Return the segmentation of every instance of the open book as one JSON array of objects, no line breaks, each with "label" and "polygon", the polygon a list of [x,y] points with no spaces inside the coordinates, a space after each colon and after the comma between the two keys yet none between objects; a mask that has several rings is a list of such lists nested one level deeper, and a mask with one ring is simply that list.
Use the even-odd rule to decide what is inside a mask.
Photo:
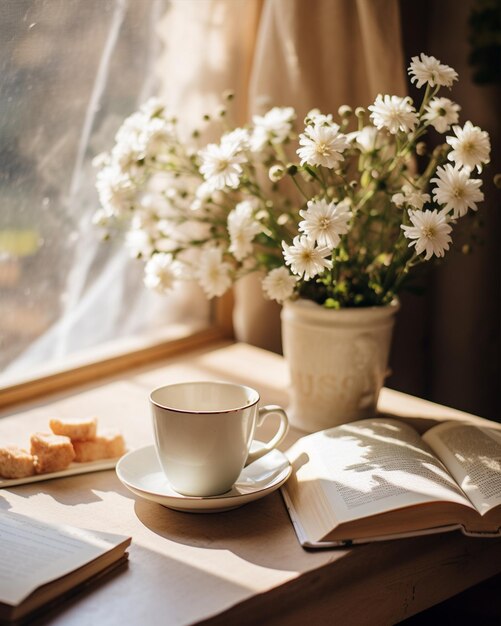
[{"label": "open book", "polygon": [[67,526],[50,524],[10,512],[0,512],[0,623],[18,623],[42,607],[73,594],[90,580],[94,581],[126,561],[128,556],[125,550],[131,541],[129,537],[102,532],[90,531]]},{"label": "open book", "polygon": [[375,418],[350,423],[302,437],[286,452],[294,468],[292,476],[282,488],[283,496],[300,542],[304,547],[328,547],[461,529],[465,534],[473,536],[501,536],[501,431],[458,422],[447,422],[434,427],[421,436],[409,425],[395,419]]}]

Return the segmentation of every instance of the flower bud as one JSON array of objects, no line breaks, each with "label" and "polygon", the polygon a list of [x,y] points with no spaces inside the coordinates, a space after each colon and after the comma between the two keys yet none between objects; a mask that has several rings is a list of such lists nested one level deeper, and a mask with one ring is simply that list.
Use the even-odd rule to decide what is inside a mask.
[{"label": "flower bud", "polygon": [[355,109],[355,113],[356,117],[361,118],[365,117],[366,111],[363,107],[358,107]]},{"label": "flower bud", "polygon": [[425,156],[427,151],[427,147],[425,142],[418,142],[416,145],[416,154],[419,156]]},{"label": "flower bud", "polygon": [[224,107],[219,107],[217,111],[217,116],[220,117],[225,117],[227,113],[227,109]]},{"label": "flower bud", "polygon": [[298,170],[297,166],[295,164],[291,163],[287,165],[286,170],[287,174],[291,176],[295,176],[297,174]]},{"label": "flower bud", "polygon": [[268,173],[269,177],[272,182],[277,182],[281,180],[284,176],[286,172],[285,171],[283,166],[278,164],[276,164],[271,167],[270,168]]},{"label": "flower bud", "polygon": [[442,144],[440,145],[435,147],[433,151],[432,155],[434,159],[439,159],[444,153],[448,148],[447,144]]},{"label": "flower bud", "polygon": [[313,123],[313,119],[315,116],[320,115],[320,111],[318,108],[314,108],[309,111],[304,119],[304,125],[307,126]]},{"label": "flower bud", "polygon": [[222,96],[225,101],[229,101],[233,100],[235,96],[234,91],[228,89],[223,92]]},{"label": "flower bud", "polygon": [[343,105],[339,107],[338,112],[339,116],[342,118],[351,116],[353,113],[353,111],[351,107],[347,105]]}]

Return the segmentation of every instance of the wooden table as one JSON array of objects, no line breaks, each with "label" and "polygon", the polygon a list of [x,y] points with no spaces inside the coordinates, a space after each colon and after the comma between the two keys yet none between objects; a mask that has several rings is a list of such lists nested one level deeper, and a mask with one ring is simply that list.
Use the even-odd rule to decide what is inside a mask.
[{"label": "wooden table", "polygon": [[[435,604],[501,571],[501,541],[473,539],[454,533],[372,544],[348,549],[307,552],[299,546],[279,491],[230,512],[198,515],[176,512],[135,496],[120,484],[113,470],[43,482],[0,491],[0,509],[72,525],[127,534],[133,537],[128,568],[53,610],[42,622],[66,626],[83,625],[229,624],[371,624],[392,624]],[[113,379],[21,409],[0,420],[0,441],[27,443],[29,432],[46,429],[51,416],[77,417],[95,414],[102,424],[121,428],[130,447],[139,447],[153,442],[147,394],[154,386],[189,379],[212,379],[244,382],[258,389],[264,402],[287,404],[287,372],[282,357],[241,344],[217,345]],[[380,401],[380,411],[409,418],[422,430],[436,421],[447,419],[474,419],[470,415],[384,389]],[[300,434],[291,431],[284,446],[290,445]]]}]

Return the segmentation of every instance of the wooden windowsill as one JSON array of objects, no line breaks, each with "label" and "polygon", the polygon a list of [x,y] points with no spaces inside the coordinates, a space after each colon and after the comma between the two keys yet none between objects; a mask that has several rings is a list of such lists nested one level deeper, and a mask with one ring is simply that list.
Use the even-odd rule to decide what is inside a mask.
[{"label": "wooden windowsill", "polygon": [[138,337],[126,338],[90,349],[83,353],[66,358],[60,366],[45,365],[30,373],[28,378],[10,380],[3,375],[0,384],[0,410],[24,402],[101,379],[107,376],[125,372],[141,365],[151,363],[226,339],[233,339],[232,311],[233,307],[233,293],[229,292],[213,302],[212,309],[212,324],[205,326],[188,323],[173,325],[149,334],[145,333]]}]

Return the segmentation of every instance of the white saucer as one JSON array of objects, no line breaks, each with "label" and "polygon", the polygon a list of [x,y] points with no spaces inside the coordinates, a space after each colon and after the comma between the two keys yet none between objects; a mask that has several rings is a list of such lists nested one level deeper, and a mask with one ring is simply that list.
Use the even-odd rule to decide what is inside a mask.
[{"label": "white saucer", "polygon": [[182,495],[173,490],[169,484],[160,466],[154,446],[150,445],[130,452],[121,458],[116,467],[117,476],[124,485],[135,494],[175,510],[189,512],[219,512],[233,509],[265,496],[279,488],[290,476],[292,468],[286,456],[278,450],[273,450],[244,468],[233,488],[224,494],[210,497],[195,497]]}]

